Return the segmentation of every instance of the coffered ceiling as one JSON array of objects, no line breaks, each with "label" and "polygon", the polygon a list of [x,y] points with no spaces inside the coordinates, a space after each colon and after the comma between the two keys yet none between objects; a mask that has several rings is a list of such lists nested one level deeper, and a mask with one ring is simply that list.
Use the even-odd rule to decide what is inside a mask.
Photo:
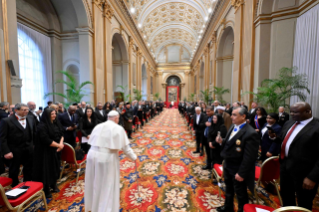
[{"label": "coffered ceiling", "polygon": [[196,49],[198,41],[199,42],[207,24],[207,21],[212,14],[217,0],[126,0],[126,4],[131,13],[147,44],[156,60],[160,51],[170,45],[175,45],[183,46],[189,53],[189,62],[192,58],[193,53]]}]

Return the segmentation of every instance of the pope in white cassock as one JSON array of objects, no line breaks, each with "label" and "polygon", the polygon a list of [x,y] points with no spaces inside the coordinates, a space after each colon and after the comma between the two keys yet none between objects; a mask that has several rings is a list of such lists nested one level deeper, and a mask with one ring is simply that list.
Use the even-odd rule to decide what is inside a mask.
[{"label": "pope in white cassock", "polygon": [[119,113],[115,111],[111,111],[108,115],[108,121],[96,126],[93,131],[88,142],[91,146],[89,153],[88,151],[85,179],[85,212],[119,212],[120,192],[120,174],[119,151],[122,150],[130,159],[135,161],[137,157],[129,145],[130,143],[125,131],[122,126],[118,125],[119,119]]}]

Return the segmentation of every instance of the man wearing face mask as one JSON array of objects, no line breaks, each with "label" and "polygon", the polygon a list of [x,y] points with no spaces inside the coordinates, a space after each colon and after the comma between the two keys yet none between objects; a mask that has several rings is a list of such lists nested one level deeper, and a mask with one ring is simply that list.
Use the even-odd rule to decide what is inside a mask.
[{"label": "man wearing face mask", "polygon": [[34,119],[28,116],[29,109],[27,105],[22,103],[15,104],[15,115],[13,115],[8,118],[2,120],[0,124],[0,136],[1,152],[4,157],[10,165],[9,168],[9,178],[13,179],[12,187],[16,186],[19,182],[18,177],[20,169],[20,165],[23,165],[24,181],[32,181],[33,153],[33,142],[36,132],[36,127]]}]

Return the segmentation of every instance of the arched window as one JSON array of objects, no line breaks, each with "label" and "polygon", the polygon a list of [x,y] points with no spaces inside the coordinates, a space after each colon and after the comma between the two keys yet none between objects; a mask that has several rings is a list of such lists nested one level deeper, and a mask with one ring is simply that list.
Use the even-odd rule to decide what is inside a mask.
[{"label": "arched window", "polygon": [[52,77],[51,60],[51,56],[50,39],[46,36],[39,33],[25,26],[18,24],[18,44],[19,62],[20,78],[22,79],[21,98],[21,102],[26,103],[29,101],[33,101],[39,106],[45,106],[46,99],[43,98],[45,94],[52,90]]}]

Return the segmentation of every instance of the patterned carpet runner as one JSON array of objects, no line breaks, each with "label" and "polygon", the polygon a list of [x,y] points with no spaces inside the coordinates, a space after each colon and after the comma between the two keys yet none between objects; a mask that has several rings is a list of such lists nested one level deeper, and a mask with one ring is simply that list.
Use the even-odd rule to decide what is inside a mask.
[{"label": "patterned carpet runner", "polygon": [[[136,171],[135,163],[128,159],[125,155],[120,152],[120,168],[121,174],[120,187],[121,191],[120,196],[120,212],[138,212],[142,211],[153,212],[216,212],[215,208],[223,205],[224,197],[222,192],[222,200],[219,202],[217,183],[212,182],[212,171],[202,170],[206,158],[192,153],[195,149],[195,144],[194,137],[187,127],[186,121],[181,116],[176,109],[166,109],[161,115],[157,116],[153,119],[141,130],[133,134],[134,139],[130,145],[138,156],[137,163],[138,167]],[[59,184],[60,193],[53,194],[53,198],[47,199],[49,212],[77,212],[84,211],[84,173],[80,176],[78,185],[75,185],[75,170],[71,168],[64,171],[64,176]],[[258,193],[262,204],[276,208],[280,205],[277,196],[268,194],[263,188],[259,188]],[[36,202],[26,211],[31,212],[43,210],[43,202]],[[314,211],[319,212],[319,198],[317,197],[314,203],[315,207]],[[140,194],[142,201],[136,201]],[[7,211],[4,207],[0,212]],[[82,173],[86,170],[82,168]]]}]

